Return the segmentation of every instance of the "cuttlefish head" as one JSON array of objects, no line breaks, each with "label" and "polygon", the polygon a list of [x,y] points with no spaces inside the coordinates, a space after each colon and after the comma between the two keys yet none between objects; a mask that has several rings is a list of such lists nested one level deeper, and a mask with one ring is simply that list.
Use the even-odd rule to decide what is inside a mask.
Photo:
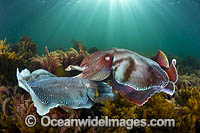
[{"label": "cuttlefish head", "polygon": [[85,58],[82,62],[80,66],[80,67],[84,68],[84,69],[80,75],[78,75],[78,77],[85,78],[97,81],[101,81],[107,78],[111,73],[111,66],[113,58],[113,55],[105,51],[98,51]]}]

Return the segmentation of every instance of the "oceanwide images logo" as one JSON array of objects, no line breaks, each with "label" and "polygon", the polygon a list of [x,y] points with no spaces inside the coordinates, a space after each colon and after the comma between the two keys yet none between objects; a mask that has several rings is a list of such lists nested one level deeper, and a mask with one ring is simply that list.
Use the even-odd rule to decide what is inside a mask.
[{"label": "oceanwide images logo", "polygon": [[[151,119],[149,123],[148,124],[146,119],[111,119],[107,117],[106,115],[104,119],[99,119],[97,115],[95,118],[91,118],[91,116],[88,116],[88,119],[52,119],[48,116],[43,116],[41,119],[41,125],[45,127],[51,127],[49,126],[56,127],[60,127],[64,126],[69,127],[87,127],[85,126],[92,127],[126,127],[127,129],[131,129],[134,127],[142,127],[149,126],[156,127],[154,126],[163,127],[174,127],[175,125],[175,120],[173,119]],[[36,123],[36,118],[32,115],[28,115],[25,120],[25,124],[29,127],[34,127]]]}]

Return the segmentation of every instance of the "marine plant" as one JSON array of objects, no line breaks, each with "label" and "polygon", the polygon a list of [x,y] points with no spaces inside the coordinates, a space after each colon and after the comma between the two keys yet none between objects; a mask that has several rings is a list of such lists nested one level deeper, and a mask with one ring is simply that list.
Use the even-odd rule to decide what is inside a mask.
[{"label": "marine plant", "polygon": [[179,74],[179,75],[192,74],[192,73],[195,74],[196,72],[196,71],[200,70],[200,60],[196,58],[191,56],[183,58],[176,56],[170,55],[166,56],[170,59],[169,60],[173,59],[174,57],[177,61],[177,66]]},{"label": "marine plant", "polygon": [[28,36],[24,35],[25,36],[21,37],[17,43],[11,46],[11,51],[15,51],[15,53],[16,53],[21,56],[22,56],[24,60],[28,60],[33,57],[36,56],[37,50],[37,46],[35,42],[30,38]]},{"label": "marine plant", "polygon": [[[101,102],[105,105],[100,109],[103,113],[101,117],[103,119],[105,119],[105,116],[107,116],[112,119],[136,119],[138,117],[138,113],[137,115],[136,111],[138,107],[137,106],[126,101],[123,97],[116,93],[114,101],[110,100],[103,101]],[[125,127],[107,127],[105,128],[98,128],[98,131],[101,132],[128,132],[127,128]],[[128,126],[131,128],[134,128],[132,127]]]},{"label": "marine plant", "polygon": [[91,48],[87,51],[91,54],[98,51],[98,48],[97,47],[93,47]]},{"label": "marine plant", "polygon": [[[66,51],[64,50],[60,50],[49,52],[47,47],[45,49],[46,55],[40,56],[35,55],[36,45],[29,37],[22,37],[16,45],[10,47],[6,42],[6,39],[0,41],[0,118],[0,132],[8,132],[12,131],[21,132],[78,132],[82,131],[97,132],[140,132],[138,131],[147,132],[175,132],[173,131],[182,132],[200,132],[200,75],[199,60],[195,58],[191,57],[183,59],[177,57],[179,79],[176,85],[175,95],[172,98],[165,94],[153,95],[150,100],[141,107],[130,103],[118,94],[117,93],[114,101],[109,100],[101,102],[104,104],[95,104],[91,110],[72,110],[68,108],[59,107],[52,109],[47,115],[53,118],[57,119],[61,118],[65,119],[70,118],[86,118],[86,112],[91,116],[101,115],[101,118],[105,118],[105,116],[116,119],[120,118],[129,119],[131,118],[136,119],[146,119],[148,120],[152,118],[159,119],[161,118],[166,119],[175,119],[176,125],[175,127],[133,127],[132,129],[128,129],[125,127],[95,127],[91,128],[83,127],[84,128],[76,127],[48,127],[46,128],[42,127],[40,122],[41,118],[37,113],[30,96],[20,88],[16,86],[16,68],[18,67],[22,69],[27,68],[28,60],[35,58],[35,63],[40,65],[41,69],[43,64],[48,71],[48,65],[53,66],[49,71],[53,72],[57,75],[63,76],[63,69],[72,64],[77,65],[81,64],[82,59],[86,57],[88,53],[81,43],[74,40],[74,47]],[[24,119],[27,114],[33,114],[37,118],[37,123],[34,128],[27,127],[24,123]]]},{"label": "marine plant", "polygon": [[54,54],[49,53],[47,45],[45,48],[46,56],[44,56],[44,55],[40,57],[41,56],[38,56],[31,58],[32,62],[39,64],[41,68],[46,70],[54,74],[55,74],[56,70],[56,67],[57,69],[60,65],[61,67],[61,64],[58,57],[53,55]]},{"label": "marine plant", "polygon": [[[200,129],[200,84],[199,79],[200,79],[198,75],[190,74],[192,75],[183,75],[179,76],[179,80],[178,80],[174,96],[170,97],[166,94],[156,95],[152,96],[149,101],[142,106],[138,106],[127,103],[129,102],[117,95],[114,101],[106,101],[104,105],[101,110],[103,114],[102,113],[102,117],[107,116],[110,118],[132,118],[132,116],[136,116],[133,118],[142,119],[146,119],[148,123],[150,119],[175,119],[175,127],[151,127],[147,126],[143,127],[135,127],[131,130],[116,128],[109,127],[109,128],[97,129],[100,130],[116,132],[121,131],[127,132],[132,131],[137,132],[141,131],[144,132],[160,132],[162,131],[167,132],[171,132],[175,131],[180,132],[198,132]],[[135,108],[132,110],[129,108]],[[120,115],[124,113],[124,116]]]},{"label": "marine plant", "polygon": [[81,61],[90,54],[86,51],[86,49],[82,44],[82,43],[75,40],[72,40],[73,45],[74,44],[73,48],[72,48],[67,52],[69,56],[71,61],[71,65],[80,65]]},{"label": "marine plant", "polygon": [[186,87],[193,86],[200,86],[200,74],[199,76],[200,70],[196,70],[196,74],[189,74],[181,75],[180,74],[179,79],[176,85],[177,85],[178,88],[181,88],[182,86]]},{"label": "marine plant", "polygon": [[76,44],[79,51],[78,52],[75,48],[71,48],[67,51],[58,50],[50,52],[48,50],[47,45],[45,48],[46,56],[38,56],[31,58],[32,62],[33,62],[40,65],[40,68],[47,70],[52,73],[58,76],[69,76],[69,73],[65,72],[64,69],[69,65],[80,65],[81,61],[88,55],[87,51],[85,51],[81,43]]},{"label": "marine plant", "polygon": [[26,61],[22,59],[24,58],[23,57],[19,55],[10,49],[8,44],[6,44],[6,38],[5,40],[1,40],[0,43],[0,84],[16,84],[16,79],[15,75],[16,73],[16,69],[17,67],[22,68],[26,67],[25,66]]},{"label": "marine plant", "polygon": [[73,45],[74,43],[73,47],[77,52],[78,50],[81,56],[82,54],[85,58],[88,54],[88,53],[86,49],[86,47],[85,47],[81,44],[83,43],[76,40],[72,40]]},{"label": "marine plant", "polygon": [[177,118],[175,119],[179,122],[177,122],[177,127],[179,127],[182,132],[186,131],[193,132],[198,132],[200,129],[200,93],[200,86],[191,86],[185,87],[187,86],[182,86],[178,92],[177,96],[175,97],[177,103],[180,107]]},{"label": "marine plant", "polygon": [[57,57],[58,57],[59,61],[62,65],[64,67],[68,66],[70,62],[69,61],[69,57],[67,53],[61,50],[58,50],[51,52],[52,56]]}]

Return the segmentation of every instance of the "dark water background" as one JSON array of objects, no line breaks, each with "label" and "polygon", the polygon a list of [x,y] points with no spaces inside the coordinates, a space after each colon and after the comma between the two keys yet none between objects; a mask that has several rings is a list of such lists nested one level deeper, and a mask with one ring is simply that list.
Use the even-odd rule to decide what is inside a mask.
[{"label": "dark water background", "polygon": [[39,45],[39,49],[43,51],[45,44],[51,49],[57,49],[61,47],[69,48],[72,47],[71,39],[82,41],[85,46],[89,48],[95,46],[101,49],[106,49],[114,47],[125,48],[144,53],[151,54],[155,53],[159,49],[163,50],[166,53],[185,57],[188,56],[194,56],[200,58],[200,1],[198,0],[0,0],[0,39],[7,38],[8,42],[15,43],[19,38],[25,34],[29,36]]}]

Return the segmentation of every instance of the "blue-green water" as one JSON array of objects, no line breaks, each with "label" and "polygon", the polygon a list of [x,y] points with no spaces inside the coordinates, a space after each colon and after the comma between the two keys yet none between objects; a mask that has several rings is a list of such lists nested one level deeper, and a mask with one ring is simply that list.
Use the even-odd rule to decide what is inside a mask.
[{"label": "blue-green water", "polygon": [[153,54],[159,49],[161,49],[166,53],[182,56],[195,56],[200,58],[199,50],[200,48],[200,2],[197,0],[0,0],[0,39],[7,38],[8,41],[12,43],[16,42],[21,36],[25,34],[29,36],[38,44],[40,49],[44,49],[45,44],[51,49],[56,49],[63,46],[66,48],[72,47],[72,39],[80,41],[88,48],[96,46],[97,48],[104,49],[115,47],[125,48],[140,52]]}]

